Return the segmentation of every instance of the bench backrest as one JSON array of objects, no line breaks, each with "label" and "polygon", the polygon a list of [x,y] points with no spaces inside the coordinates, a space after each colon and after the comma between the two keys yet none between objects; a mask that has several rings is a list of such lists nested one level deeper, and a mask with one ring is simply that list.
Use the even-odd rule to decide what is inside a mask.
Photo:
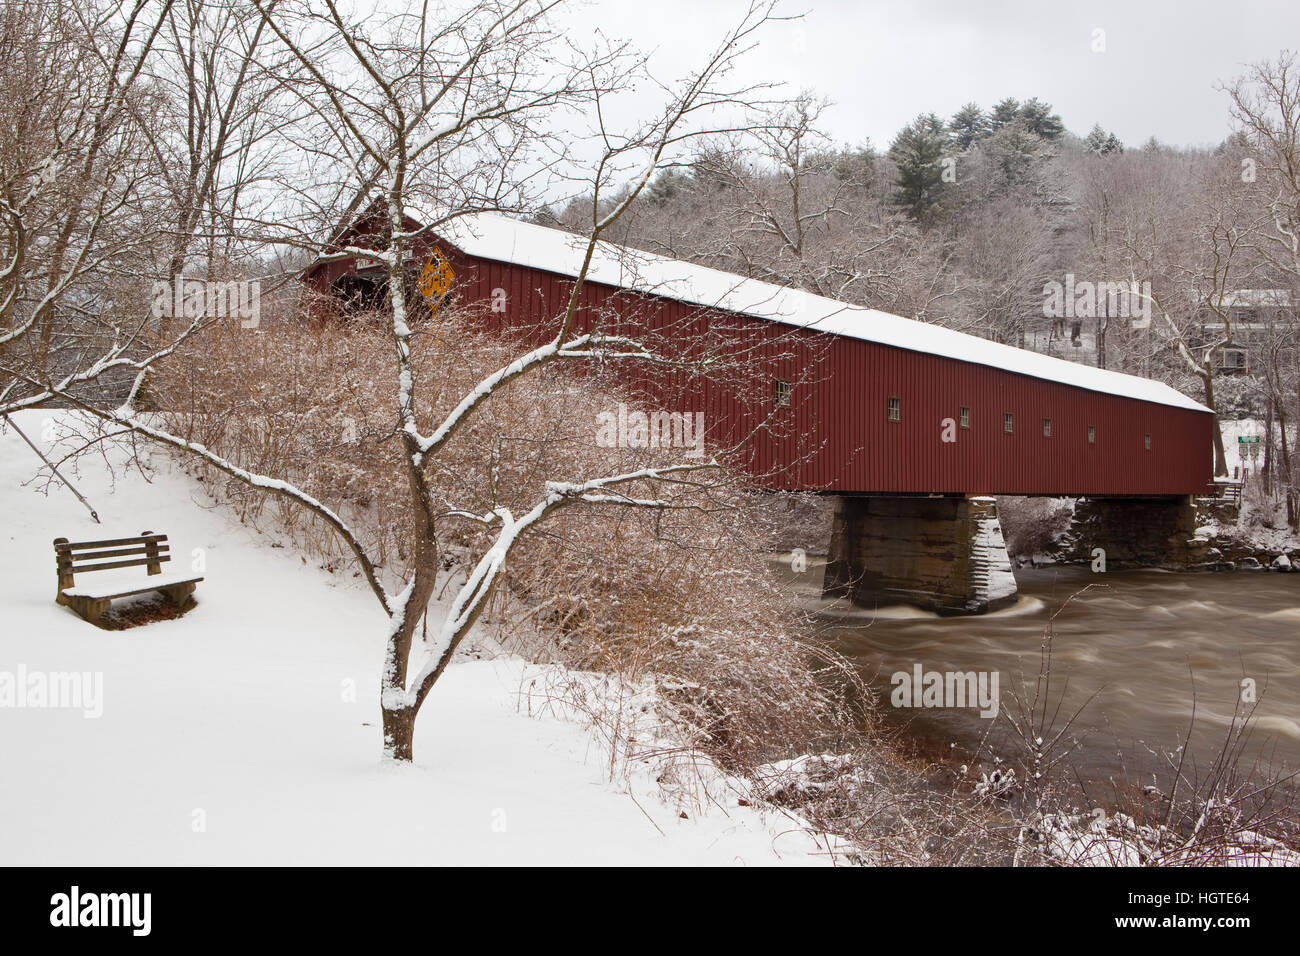
[{"label": "bench backrest", "polygon": [[166,535],[144,531],[139,537],[85,542],[70,542],[65,538],[54,539],[60,590],[74,586],[74,575],[94,571],[139,566],[145,566],[149,575],[161,574],[161,562],[171,561]]}]

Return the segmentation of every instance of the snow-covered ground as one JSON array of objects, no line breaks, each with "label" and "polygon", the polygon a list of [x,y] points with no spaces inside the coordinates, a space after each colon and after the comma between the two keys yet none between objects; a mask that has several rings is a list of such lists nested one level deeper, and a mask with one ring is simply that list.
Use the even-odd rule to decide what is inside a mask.
[{"label": "snow-covered ground", "polygon": [[[449,668],[420,714],[413,767],[381,764],[377,696],[384,618],[372,596],[349,577],[325,573],[207,504],[200,488],[158,453],[152,482],[88,456],[69,477],[98,510],[104,524],[96,525],[68,489],[29,483],[42,465],[16,434],[0,423],[0,682],[72,672],[102,675],[102,698],[84,709],[22,706],[0,694],[0,864],[758,864],[830,862],[816,841],[779,814],[763,815],[731,796],[685,819],[662,796],[647,767],[611,783],[606,754],[578,724],[520,713],[519,693],[527,668],[520,660],[464,661]],[[182,618],[123,630],[100,630],[57,604],[53,539],[92,540],[136,535],[145,529],[168,534],[175,558],[168,570],[186,570],[201,556],[206,580],[196,589],[197,606]],[[42,421],[57,413],[29,412],[15,416],[20,427],[44,448]]]},{"label": "snow-covered ground", "polygon": [[[1220,420],[1220,427],[1227,464],[1229,470],[1243,466],[1252,474],[1257,473],[1264,462],[1264,452],[1262,443],[1266,432],[1266,423],[1258,419],[1245,418],[1233,420]],[[1241,455],[1243,443],[1238,440],[1244,437],[1257,438],[1256,458],[1247,457],[1243,459]],[[1293,449],[1297,435],[1297,429],[1290,425],[1287,430],[1287,439]],[[1280,427],[1275,424],[1273,438],[1275,445],[1279,441]],[[1250,453],[1249,443],[1244,450]]]},{"label": "snow-covered ground", "polygon": [[[1239,468],[1244,467],[1249,475],[1244,486],[1242,508],[1239,518],[1233,522],[1211,521],[1203,528],[1198,528],[1198,533],[1212,537],[1237,538],[1264,553],[1259,558],[1265,566],[1278,557],[1293,553],[1300,548],[1300,536],[1290,529],[1286,522],[1285,498],[1280,484],[1274,483],[1271,497],[1263,495],[1259,469],[1263,465],[1264,455],[1262,444],[1240,443],[1239,437],[1254,437],[1262,440],[1266,431],[1264,422],[1257,419],[1224,420],[1220,424],[1229,473],[1240,478]],[[1294,448],[1297,435],[1295,427],[1288,427],[1289,447]],[[1253,448],[1259,453],[1255,458],[1242,458],[1240,452]],[[1275,425],[1274,441],[1281,432]]]}]

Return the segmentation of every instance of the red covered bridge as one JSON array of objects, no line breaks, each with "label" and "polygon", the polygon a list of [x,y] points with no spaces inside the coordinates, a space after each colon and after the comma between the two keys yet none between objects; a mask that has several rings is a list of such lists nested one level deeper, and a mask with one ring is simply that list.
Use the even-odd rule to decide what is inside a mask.
[{"label": "red covered bridge", "polygon": [[[725,385],[675,372],[641,384],[665,410],[703,411],[710,443],[727,444],[769,416],[785,429],[758,431],[748,443],[749,467],[769,488],[836,493],[842,500],[827,582],[863,594],[910,590],[891,586],[892,572],[869,587],[861,583],[876,574],[859,544],[930,535],[926,522],[965,521],[964,535],[976,541],[998,522],[990,504],[969,504],[990,495],[1055,495],[1137,499],[1178,506],[1176,537],[1186,523],[1188,497],[1203,493],[1212,476],[1212,411],[1162,383],[1056,359],[928,324],[602,242],[582,290],[579,326],[614,321],[621,332],[662,335],[687,349],[721,326],[744,336],[745,359],[768,384],[765,403],[740,399]],[[583,262],[586,239],[499,215],[475,214],[452,220],[414,243],[412,273],[444,260],[455,277],[451,293],[461,304],[478,304],[493,321],[524,328],[561,314]],[[376,262],[339,259],[318,261],[304,276],[319,291],[366,303],[381,293],[386,270]],[[380,218],[370,213],[337,238],[337,245],[372,246]],[[985,607],[997,600],[969,599],[970,587],[936,601],[921,599],[942,609]],[[950,498],[949,504],[889,503],[854,496]]]}]

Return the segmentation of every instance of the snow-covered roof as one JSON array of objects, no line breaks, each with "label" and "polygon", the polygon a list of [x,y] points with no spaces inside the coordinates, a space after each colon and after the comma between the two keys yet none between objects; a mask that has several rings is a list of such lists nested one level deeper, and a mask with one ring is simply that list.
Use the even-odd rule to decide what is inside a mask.
[{"label": "snow-covered roof", "polygon": [[[587,277],[589,281],[806,328],[974,363],[1097,392],[1199,411],[1211,410],[1161,382],[1063,360],[922,322],[619,245],[601,241],[594,255]],[[436,227],[437,235],[469,255],[573,277],[580,273],[587,241],[584,237],[495,214],[479,213],[462,216]]]},{"label": "snow-covered roof", "polygon": [[1226,293],[1223,298],[1222,308],[1287,308],[1293,303],[1290,291],[1286,289],[1258,288],[1260,289],[1241,289]]}]

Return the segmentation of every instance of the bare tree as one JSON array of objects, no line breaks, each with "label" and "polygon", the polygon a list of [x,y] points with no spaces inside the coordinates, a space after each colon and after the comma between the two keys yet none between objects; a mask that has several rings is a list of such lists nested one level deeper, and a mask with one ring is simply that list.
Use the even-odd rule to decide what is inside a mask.
[{"label": "bare tree", "polygon": [[[51,392],[111,423],[189,455],[242,483],[304,508],[337,531],[389,619],[381,693],[385,754],[397,760],[411,760],[416,715],[460,643],[486,608],[511,553],[525,535],[558,513],[580,505],[659,510],[678,508],[677,495],[717,465],[711,460],[546,481],[541,497],[524,510],[498,505],[484,510],[442,507],[430,477],[459,434],[490,407],[495,393],[554,364],[661,363],[672,360],[636,338],[583,330],[580,309],[582,286],[604,236],[663,166],[695,135],[729,130],[745,112],[761,88],[727,85],[727,75],[771,14],[767,4],[754,4],[697,72],[665,89],[666,106],[658,116],[624,133],[605,119],[604,104],[636,71],[621,48],[579,57],[549,27],[550,5],[484,1],[448,21],[427,10],[350,20],[329,0],[323,8],[255,0],[259,13],[294,65],[283,81],[299,94],[299,115],[291,138],[306,142],[312,159],[329,154],[344,174],[320,190],[344,196],[343,182],[372,199],[348,202],[350,209],[378,209],[381,225],[376,243],[333,250],[332,257],[376,260],[383,264],[397,391],[393,430],[401,442],[413,526],[406,578],[399,591],[390,590],[360,534],[331,507],[279,476],[256,474],[138,415],[130,404],[110,412],[55,386]],[[512,208],[525,199],[529,151],[556,144],[537,131],[557,110],[588,106],[600,149],[588,182],[593,200],[583,265],[567,303],[556,315],[535,317],[539,327],[551,322],[547,340],[485,376],[445,414],[432,421],[424,421],[413,349],[418,316],[409,288],[409,257],[419,239],[467,210]],[[467,522],[492,539],[454,594],[446,619],[420,658],[415,637],[441,573],[441,524],[449,520]],[[326,250],[336,234],[308,236],[306,215],[282,228],[282,242]],[[156,358],[141,360],[133,393],[138,395]],[[410,214],[415,202],[426,212],[418,222]]]},{"label": "bare tree", "polygon": [[147,261],[161,229],[151,206],[151,170],[137,117],[144,110],[143,71],[167,18],[169,5],[104,3],[90,6],[50,0],[6,4],[0,15],[0,111],[5,147],[0,157],[0,256],[0,413],[38,406],[58,391],[88,392],[135,367],[145,324],[115,301],[125,276]]},{"label": "bare tree", "polygon": [[126,398],[142,371],[166,357],[211,318],[205,311],[174,330],[156,328],[147,276],[166,281],[183,273],[201,220],[219,207],[233,209],[255,175],[248,162],[260,135],[254,119],[266,96],[249,96],[261,24],[231,5],[111,0],[88,5],[49,0],[7,4],[0,16],[0,78],[5,150],[0,162],[0,252],[6,265],[0,272],[0,413],[39,406],[69,394],[99,403]]},{"label": "bare tree", "polygon": [[971,305],[971,312],[962,330],[1023,348],[1028,320],[1041,310],[1041,289],[1049,262],[1050,228],[1033,210],[1011,198],[1002,197],[971,209],[963,221],[958,239],[958,262],[966,277],[962,298]]},{"label": "bare tree", "polygon": [[[169,9],[164,30],[147,70],[156,105],[151,116],[141,118],[140,126],[163,183],[170,206],[169,246],[161,278],[169,283],[186,272],[192,254],[198,251],[206,261],[206,277],[212,277],[237,255],[234,245],[241,236],[234,220],[241,217],[243,204],[257,192],[257,185],[273,171],[265,143],[281,114],[275,101],[285,93],[260,59],[270,33],[264,18],[253,7],[196,0],[177,0]],[[162,339],[167,339],[168,316],[163,317]]]},{"label": "bare tree", "polygon": [[[775,284],[803,289],[835,300],[906,314],[925,320],[949,323],[955,288],[949,274],[950,260],[937,236],[928,236],[888,199],[888,165],[867,146],[851,149],[837,148],[818,125],[826,104],[805,90],[790,101],[770,104],[746,127],[708,138],[681,167],[667,169],[620,222],[618,238],[631,245]],[[577,229],[588,209],[580,200],[559,216],[566,227]]]},{"label": "bare tree", "polygon": [[1235,292],[1248,286],[1261,269],[1254,247],[1261,222],[1251,197],[1230,161],[1212,164],[1189,176],[1165,178],[1155,190],[1143,190],[1129,197],[1118,228],[1122,239],[1122,262],[1129,270],[1129,287],[1141,289],[1140,282],[1150,282],[1150,293],[1144,293],[1185,370],[1201,382],[1205,404],[1216,412],[1213,435],[1216,475],[1228,474],[1215,390],[1221,351],[1233,343],[1234,327],[1230,305]]},{"label": "bare tree", "polygon": [[[1240,178],[1257,192],[1271,229],[1261,230],[1258,247],[1290,291],[1300,288],[1300,67],[1294,52],[1284,50],[1276,59],[1255,64],[1228,89],[1233,116],[1250,152],[1241,157]],[[1295,344],[1300,334],[1300,320],[1294,299],[1281,314],[1283,328],[1270,328],[1265,360],[1270,411],[1277,414],[1282,425],[1282,472],[1286,481],[1288,521],[1293,528],[1300,526],[1300,474],[1292,459],[1295,449],[1287,450],[1286,420],[1300,421],[1300,357]]]}]

